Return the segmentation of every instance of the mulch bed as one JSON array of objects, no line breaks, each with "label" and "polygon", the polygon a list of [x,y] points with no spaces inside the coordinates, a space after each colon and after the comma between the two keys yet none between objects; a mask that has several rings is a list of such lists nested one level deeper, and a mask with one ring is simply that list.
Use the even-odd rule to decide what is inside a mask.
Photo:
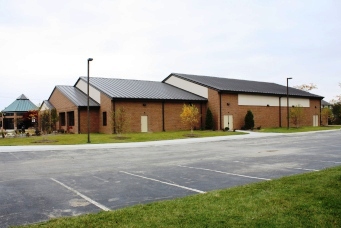
[{"label": "mulch bed", "polygon": [[121,140],[130,139],[130,137],[124,136],[114,136],[116,137],[112,137],[117,140]]},{"label": "mulch bed", "polygon": [[58,142],[58,140],[52,140],[46,139],[43,139],[35,141],[31,142],[33,143],[51,143]]},{"label": "mulch bed", "polygon": [[186,134],[183,136],[191,138],[196,138],[201,136],[198,134]]}]

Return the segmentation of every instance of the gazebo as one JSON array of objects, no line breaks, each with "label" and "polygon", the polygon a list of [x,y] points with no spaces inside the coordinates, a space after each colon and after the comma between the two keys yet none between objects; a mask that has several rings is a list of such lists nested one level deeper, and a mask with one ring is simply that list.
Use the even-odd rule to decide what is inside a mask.
[{"label": "gazebo", "polygon": [[38,109],[38,107],[33,103],[23,94],[18,97],[18,98],[2,111],[2,120],[1,124],[2,129],[12,129],[16,130],[17,129],[21,129],[22,127],[26,128],[30,127],[32,121],[29,123],[25,125],[24,119],[23,116],[29,111]]}]

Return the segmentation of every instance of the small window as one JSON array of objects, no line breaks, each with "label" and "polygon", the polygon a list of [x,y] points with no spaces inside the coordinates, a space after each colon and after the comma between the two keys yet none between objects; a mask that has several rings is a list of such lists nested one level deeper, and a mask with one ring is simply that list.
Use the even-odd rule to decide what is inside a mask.
[{"label": "small window", "polygon": [[65,126],[65,112],[61,113],[59,113],[60,124],[61,126]]},{"label": "small window", "polygon": [[67,114],[68,126],[74,126],[74,121],[75,123],[74,118],[74,111],[69,112]]},{"label": "small window", "polygon": [[107,112],[103,112],[102,115],[103,113],[103,126],[107,126]]}]

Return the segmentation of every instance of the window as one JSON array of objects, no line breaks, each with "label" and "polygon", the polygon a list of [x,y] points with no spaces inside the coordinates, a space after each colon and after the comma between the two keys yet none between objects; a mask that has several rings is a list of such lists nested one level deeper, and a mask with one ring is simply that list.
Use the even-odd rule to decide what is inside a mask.
[{"label": "window", "polygon": [[103,121],[103,126],[107,126],[107,112],[103,112],[103,119],[102,117]]},{"label": "window", "polygon": [[74,111],[70,112],[67,112],[67,116],[68,126],[74,126]]},{"label": "window", "polygon": [[61,126],[65,126],[65,112],[61,113],[59,113],[59,117],[60,123]]}]

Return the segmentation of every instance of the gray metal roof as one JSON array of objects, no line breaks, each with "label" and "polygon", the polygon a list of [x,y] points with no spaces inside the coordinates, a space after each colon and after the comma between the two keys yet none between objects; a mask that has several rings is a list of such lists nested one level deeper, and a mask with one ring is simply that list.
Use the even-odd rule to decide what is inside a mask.
[{"label": "gray metal roof", "polygon": [[[206,101],[207,99],[189,92],[183,90],[167,84],[165,83],[153,81],[134,80],[126,79],[104,78],[96,77],[90,77],[90,84],[94,87],[106,94],[111,98],[138,99],[143,99],[166,100],[171,100],[194,101]],[[83,80],[87,82],[87,77],[80,77],[80,80]]]},{"label": "gray metal roof", "polygon": [[12,103],[1,112],[26,112],[32,110],[36,110],[38,107],[33,103],[23,94],[22,94]]},{"label": "gray metal roof", "polygon": [[[205,76],[194,75],[177,73],[173,73],[163,80],[164,83],[169,77],[173,76],[178,77],[191,82],[223,92],[229,92],[252,93],[262,94],[281,95],[287,95],[287,87],[285,86],[273,83],[267,82],[252,81],[235,79],[223,78],[219,77]],[[316,95],[308,92],[293,88],[289,87],[289,95],[293,96],[323,98],[322,96]]]},{"label": "gray metal roof", "polygon": [[[87,106],[87,95],[77,88],[73,86],[65,86],[59,85],[55,87],[57,89],[68,98],[71,102],[77,106],[82,107]],[[94,107],[100,106],[96,101],[91,98],[89,100],[89,106]]]},{"label": "gray metal roof", "polygon": [[321,105],[326,106],[331,106],[332,104],[324,100],[322,100],[321,103]]},{"label": "gray metal roof", "polygon": [[46,105],[49,110],[56,108],[51,104],[52,103],[47,100],[44,100],[41,106],[42,107],[44,103]]}]

